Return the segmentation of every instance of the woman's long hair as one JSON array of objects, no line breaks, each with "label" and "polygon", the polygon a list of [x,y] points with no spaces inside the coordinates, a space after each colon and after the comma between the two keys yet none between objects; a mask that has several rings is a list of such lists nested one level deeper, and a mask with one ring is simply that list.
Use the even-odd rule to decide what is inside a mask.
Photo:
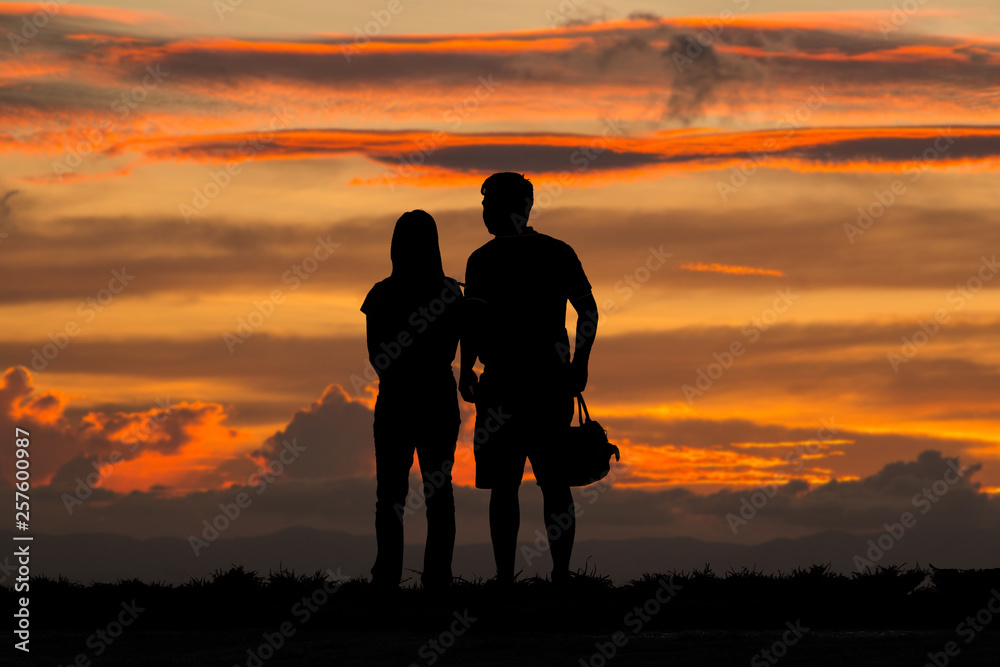
[{"label": "woman's long hair", "polygon": [[432,282],[440,282],[444,277],[443,266],[436,223],[431,215],[420,209],[404,213],[397,221],[392,238],[390,254],[392,265],[391,278],[399,284],[409,286],[425,285]]}]

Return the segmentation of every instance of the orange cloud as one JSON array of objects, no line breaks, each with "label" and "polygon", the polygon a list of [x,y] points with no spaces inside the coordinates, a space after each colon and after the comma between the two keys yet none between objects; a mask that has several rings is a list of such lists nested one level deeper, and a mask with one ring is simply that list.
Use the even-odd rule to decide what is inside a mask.
[{"label": "orange cloud", "polygon": [[[628,488],[644,488],[655,489],[679,486],[746,487],[778,481],[782,484],[793,478],[813,485],[824,484],[834,478],[844,482],[858,477],[850,475],[836,475],[832,469],[810,465],[796,467],[780,456],[766,456],[730,450],[667,445],[657,446],[633,442],[624,438],[619,445],[622,455],[622,464],[616,468],[615,484]],[[824,458],[829,452],[822,455],[802,455],[801,460]]]},{"label": "orange cloud", "polygon": [[[510,161],[527,173],[558,174],[567,180],[603,178],[616,174],[622,178],[648,178],[672,171],[720,169],[743,165],[803,172],[894,172],[911,170],[959,168],[991,172],[1000,164],[1000,127],[983,127],[902,127],[812,128],[742,132],[719,132],[705,129],[664,131],[644,136],[612,136],[551,133],[449,133],[444,131],[307,129],[208,134],[133,136],[110,135],[103,155],[109,157],[134,153],[142,155],[142,162],[185,161],[214,164],[237,163],[249,160],[284,160],[362,155],[385,167],[382,177],[353,180],[355,184],[384,184],[388,181],[428,185],[464,182],[467,175],[489,173]],[[94,179],[128,174],[131,166],[108,172],[28,177],[43,181]],[[66,149],[59,135],[51,137],[50,153]],[[30,146],[32,151],[46,151],[40,140]],[[24,145],[14,141],[6,147]]]},{"label": "orange cloud", "polygon": [[701,262],[693,263],[688,262],[679,266],[683,270],[702,272],[712,272],[736,275],[753,275],[782,276],[785,274],[778,270],[758,268],[743,266],[726,265],[717,263],[706,264]]},{"label": "orange cloud", "polygon": [[[127,412],[90,412],[74,423],[66,414],[67,397],[54,392],[36,393],[32,372],[22,367],[13,367],[6,370],[0,383],[0,428],[13,432],[15,427],[28,431],[33,444],[31,459],[31,477],[39,482],[50,482],[64,466],[83,460],[85,469],[94,469],[85,461],[92,461],[99,467],[110,463],[114,473],[106,476],[107,486],[121,492],[150,489],[150,485],[175,486],[179,489],[206,488],[206,484],[220,484],[211,473],[226,460],[242,456],[249,447],[239,432],[225,425],[228,415],[224,407],[217,403],[189,402],[167,403],[147,410]],[[4,477],[12,481],[13,469],[4,467]]]},{"label": "orange cloud", "polygon": [[[877,22],[892,15],[887,9],[870,11],[796,12],[740,15],[736,12],[724,19],[713,15],[676,18],[641,18],[603,21],[580,25],[496,32],[467,33],[460,35],[434,35],[418,34],[380,35],[358,45],[354,34],[334,33],[318,33],[303,40],[247,39],[227,37],[201,37],[177,40],[158,47],[158,54],[269,53],[276,54],[340,55],[347,49],[352,56],[404,55],[422,53],[495,54],[506,55],[572,51],[578,49],[597,49],[610,38],[634,35],[664,36],[677,33],[692,34],[714,27],[718,37],[712,47],[722,50],[729,48],[724,33],[738,33],[737,41],[762,31],[777,33],[789,31],[829,33],[838,31],[854,34],[860,33],[874,40],[879,48],[859,55],[864,59],[878,59],[878,54],[910,48],[884,44]],[[113,59],[129,59],[141,54],[129,47],[109,53]],[[925,10],[923,15],[952,16],[960,14],[961,10]],[[785,54],[761,49],[743,52],[756,57]],[[800,52],[788,52],[793,58],[804,54]],[[996,43],[980,39],[985,46]]]}]

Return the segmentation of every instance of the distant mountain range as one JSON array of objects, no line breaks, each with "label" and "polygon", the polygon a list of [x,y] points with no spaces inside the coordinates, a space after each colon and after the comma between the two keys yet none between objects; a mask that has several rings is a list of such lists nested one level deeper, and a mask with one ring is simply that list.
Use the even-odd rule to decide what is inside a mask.
[{"label": "distant mountain range", "polygon": [[[37,535],[31,544],[31,570],[33,575],[62,576],[83,583],[135,578],[148,582],[179,583],[239,564],[264,575],[281,567],[305,574],[328,568],[347,577],[367,577],[375,555],[375,536],[291,527],[266,536],[218,539],[196,556],[186,539],[169,537],[142,540],[114,534]],[[704,541],[681,537],[582,541],[574,549],[574,568],[586,566],[591,572],[612,577],[619,585],[646,572],[701,570],[707,564],[719,575],[731,569],[753,568],[767,572],[785,572],[815,564],[830,564],[834,570],[845,573],[855,570],[857,556],[877,565],[899,564],[956,568],[1000,567],[1000,535],[994,533],[982,535],[948,534],[946,527],[933,534],[909,533],[894,541],[883,535],[881,545],[891,544],[880,556],[869,548],[879,539],[878,535],[861,536],[833,530],[795,539],[778,539],[752,546]],[[490,544],[457,545],[453,570],[457,576],[489,578],[495,572]],[[546,573],[551,563],[548,553],[539,553],[532,544],[519,547],[519,564],[526,576]],[[12,555],[0,556],[0,583],[10,586],[17,568]],[[421,568],[422,545],[407,545],[403,568]],[[13,545],[11,532],[0,531],[0,540]],[[404,576],[419,576],[404,569]]]}]

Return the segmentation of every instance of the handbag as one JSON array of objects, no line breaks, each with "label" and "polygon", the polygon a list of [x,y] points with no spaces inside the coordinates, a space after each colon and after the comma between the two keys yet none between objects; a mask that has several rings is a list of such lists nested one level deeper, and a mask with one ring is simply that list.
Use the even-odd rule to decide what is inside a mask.
[{"label": "handbag", "polygon": [[563,474],[569,486],[585,486],[603,479],[610,471],[610,457],[614,455],[616,462],[620,460],[620,452],[618,447],[609,442],[606,431],[598,422],[591,419],[582,395],[579,392],[576,396],[578,403],[578,426],[567,426],[563,462]]}]

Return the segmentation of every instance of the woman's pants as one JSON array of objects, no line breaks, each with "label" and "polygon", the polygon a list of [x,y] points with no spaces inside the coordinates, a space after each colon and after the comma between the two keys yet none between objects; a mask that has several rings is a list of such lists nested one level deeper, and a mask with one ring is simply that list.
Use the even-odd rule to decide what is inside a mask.
[{"label": "woman's pants", "polygon": [[397,587],[401,578],[404,540],[403,526],[405,517],[412,514],[419,506],[415,500],[407,504],[409,473],[416,450],[423,482],[424,502],[426,507],[427,533],[421,582],[425,587],[446,586],[452,581],[451,565],[455,539],[455,508],[452,481],[452,473],[459,423],[446,427],[428,428],[427,421],[404,419],[397,417],[381,419],[377,414],[374,429],[377,487],[376,516],[377,559],[371,571],[373,584],[386,587]]}]

